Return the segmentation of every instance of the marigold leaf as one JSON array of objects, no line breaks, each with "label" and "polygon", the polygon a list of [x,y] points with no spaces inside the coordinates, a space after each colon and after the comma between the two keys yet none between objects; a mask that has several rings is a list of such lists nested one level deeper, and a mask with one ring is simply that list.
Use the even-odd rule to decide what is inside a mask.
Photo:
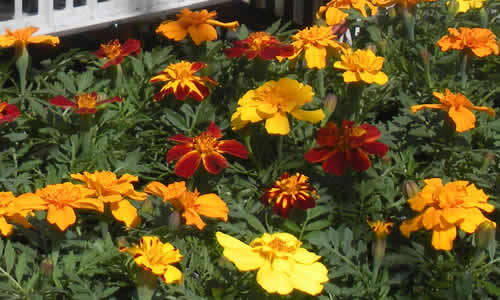
[{"label": "marigold leaf", "polygon": [[26,253],[23,252],[18,258],[16,265],[15,272],[16,280],[20,283],[25,272],[27,264],[27,260]]},{"label": "marigold leaf", "polygon": [[6,271],[8,274],[12,270],[15,260],[15,251],[10,241],[11,240],[8,240],[4,250],[4,257],[6,265]]}]

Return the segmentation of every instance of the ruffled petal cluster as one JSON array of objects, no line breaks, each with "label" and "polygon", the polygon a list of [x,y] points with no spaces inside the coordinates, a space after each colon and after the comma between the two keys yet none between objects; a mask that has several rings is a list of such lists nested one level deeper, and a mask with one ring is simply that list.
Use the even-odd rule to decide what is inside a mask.
[{"label": "ruffled petal cluster", "polygon": [[412,106],[410,110],[414,113],[422,109],[439,109],[447,112],[449,117],[452,119],[455,124],[456,131],[461,133],[469,130],[475,128],[476,117],[470,110],[475,110],[485,112],[494,117],[496,115],[495,111],[491,108],[483,106],[475,106],[461,93],[454,94],[449,90],[445,88],[445,94],[433,92],[434,96],[440,100],[441,104],[425,104]]},{"label": "ruffled petal cluster", "polygon": [[487,203],[488,197],[483,191],[467,181],[454,181],[443,185],[441,178],[433,178],[424,180],[425,185],[421,192],[408,200],[411,208],[420,214],[413,219],[404,221],[400,227],[400,232],[408,238],[412,232],[422,229],[433,230],[432,241],[433,247],[438,250],[451,250],[457,233],[457,227],[465,232],[472,233],[484,222],[492,222],[483,215],[482,211],[491,212],[494,210],[494,206]]},{"label": "ruffled petal cluster", "polygon": [[53,46],[57,46],[60,42],[58,37],[47,35],[32,36],[39,28],[31,26],[13,31],[7,28],[4,35],[0,35],[0,48],[11,48],[9,47],[23,48],[30,44],[45,44]]},{"label": "ruffled petal cluster", "polygon": [[364,124],[355,127],[353,121],[344,120],[341,127],[339,129],[336,124],[329,122],[316,133],[315,139],[319,147],[312,149],[304,155],[305,160],[312,163],[323,162],[322,167],[325,172],[340,176],[350,167],[358,171],[365,171],[372,165],[367,154],[374,154],[381,157],[385,155],[389,148],[385,144],[376,141],[382,135],[374,125]]},{"label": "ruffled petal cluster", "polygon": [[323,284],[329,281],[327,268],[323,264],[318,261],[321,257],[301,247],[301,242],[291,234],[285,233],[264,234],[262,237],[255,239],[248,245],[233,237],[220,232],[216,232],[216,236],[217,240],[224,249],[223,256],[233,263],[241,271],[250,271],[257,270],[257,274],[256,279],[258,284],[269,293],[277,293],[283,295],[287,295],[296,290],[312,295],[318,295],[323,289]]},{"label": "ruffled petal cluster", "polygon": [[377,7],[367,0],[332,0],[327,3],[319,8],[315,16],[319,19],[324,13],[327,25],[336,25],[342,23],[347,18],[348,14],[341,10],[346,9],[354,9],[359,11],[364,17],[368,17],[368,10],[370,11],[370,15],[373,16],[377,13]]},{"label": "ruffled petal cluster", "polygon": [[185,39],[188,34],[189,34],[195,44],[198,45],[205,41],[212,41],[217,39],[217,33],[214,26],[218,26],[234,30],[240,25],[237,21],[225,23],[214,20],[217,14],[214,10],[209,12],[205,9],[198,11],[192,11],[188,8],[184,8],[177,14],[178,20],[174,21],[167,21],[163,23],[156,29],[156,33],[161,34],[165,37],[177,41],[181,41]]},{"label": "ruffled petal cluster", "polygon": [[294,51],[292,45],[287,45],[281,42],[275,37],[265,32],[253,32],[246,39],[233,41],[234,47],[225,49],[224,50],[225,56],[232,58],[244,56],[249,60],[259,57],[265,60],[271,60],[277,57],[287,57],[293,55]]},{"label": "ruffled petal cluster", "polygon": [[212,174],[219,174],[222,170],[228,166],[227,160],[222,154],[227,154],[244,159],[248,159],[248,152],[242,144],[234,139],[230,140],[220,140],[222,137],[222,131],[211,121],[208,129],[197,136],[193,138],[184,136],[183,134],[178,134],[169,138],[169,140],[179,143],[171,148],[166,155],[166,161],[169,163],[175,160],[179,160],[176,165],[174,171],[177,176],[188,178],[193,175],[201,163],[202,163],[206,171]]},{"label": "ruffled petal cluster", "polygon": [[161,89],[160,92],[154,95],[153,99],[157,101],[161,100],[167,94],[174,94],[177,99],[182,101],[189,97],[199,102],[209,95],[209,90],[205,84],[207,82],[217,86],[218,82],[207,76],[201,76],[193,75],[201,69],[206,67],[206,64],[199,62],[193,62],[182,61],[168,66],[158,75],[152,77],[150,81],[151,83],[160,82],[167,82]]},{"label": "ruffled petal cluster", "polygon": [[10,192],[0,192],[0,234],[3,236],[9,236],[13,231],[13,227],[12,223],[20,224],[26,228],[32,227],[31,226],[27,219],[28,215],[32,214],[32,209],[20,207],[16,204],[20,201],[15,197],[13,193],[9,191]]},{"label": "ruffled petal cluster", "polygon": [[139,41],[134,39],[128,39],[122,46],[118,39],[111,41],[106,44],[101,44],[99,50],[94,53],[99,58],[104,58],[108,60],[100,67],[105,69],[111,66],[121,64],[123,60],[123,57],[128,56],[132,54],[139,54],[141,50],[141,46]]},{"label": "ruffled petal cluster", "polygon": [[448,28],[449,35],[443,36],[436,44],[445,52],[451,49],[454,50],[468,50],[478,57],[482,58],[493,54],[498,56],[499,52],[499,46],[495,34],[487,28],[473,28],[461,27],[457,29],[455,28]]},{"label": "ruffled petal cluster", "polygon": [[341,60],[334,63],[334,68],[344,70],[343,77],[345,83],[350,83],[363,81],[369,84],[375,83],[379,85],[385,84],[388,80],[387,75],[381,71],[384,62],[384,58],[375,55],[370,49],[364,50],[358,49],[354,52],[349,47],[341,56]]},{"label": "ruffled petal cluster", "polygon": [[278,81],[268,81],[256,89],[248,91],[243,97],[239,99],[237,110],[232,116],[231,123],[233,130],[239,130],[251,123],[257,123],[265,120],[265,128],[269,134],[287,135],[290,130],[290,126],[287,114],[291,114],[294,118],[312,123],[320,122],[325,116],[323,109],[308,111],[301,108],[305,104],[311,102],[314,94],[310,85],[300,83],[293,79],[283,78]]},{"label": "ruffled petal cluster", "polygon": [[201,219],[200,215],[211,218],[215,218],[227,222],[229,209],[224,201],[220,197],[213,193],[200,195],[196,189],[192,192],[188,191],[184,181],[179,182],[175,182],[166,186],[159,182],[155,181],[147,185],[144,191],[147,193],[159,196],[163,198],[163,202],[168,202],[177,210],[181,212],[183,217],[186,221],[186,225],[194,225],[201,231],[207,224]]},{"label": "ruffled petal cluster", "polygon": [[182,272],[172,264],[178,263],[183,257],[179,250],[174,248],[173,244],[167,243],[162,243],[157,236],[142,236],[138,245],[132,245],[132,247],[119,248],[121,252],[125,252],[131,254],[136,264],[146,270],[158,276],[167,284],[174,283],[182,283]]},{"label": "ruffled petal cluster", "polygon": [[97,107],[102,104],[114,102],[121,102],[124,100],[118,96],[111,98],[107,99],[98,101],[98,95],[95,91],[91,93],[86,93],[75,96],[74,102],[68,99],[61,95],[59,95],[49,100],[49,103],[53,105],[65,108],[69,107],[73,109],[75,113],[82,115],[93,114],[97,113]]},{"label": "ruffled petal cluster", "polygon": [[6,102],[2,101],[0,101],[0,124],[13,121],[15,119],[20,115],[20,112],[17,106],[13,104],[10,104]]},{"label": "ruffled petal cluster", "polygon": [[376,220],[378,221],[367,221],[368,224],[375,235],[377,239],[382,239],[380,240],[386,239],[386,238],[390,233],[394,224],[394,222],[387,222],[380,220]]}]

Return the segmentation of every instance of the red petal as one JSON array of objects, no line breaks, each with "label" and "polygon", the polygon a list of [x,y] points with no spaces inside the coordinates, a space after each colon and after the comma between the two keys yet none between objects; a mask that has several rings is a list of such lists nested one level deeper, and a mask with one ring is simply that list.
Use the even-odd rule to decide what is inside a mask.
[{"label": "red petal", "polygon": [[194,140],[190,137],[186,137],[185,135],[181,134],[176,134],[176,135],[169,137],[168,140],[186,144],[187,143],[191,144],[193,141]]},{"label": "red petal", "polygon": [[123,60],[123,56],[119,55],[121,56],[118,56],[113,59],[109,60],[101,66],[102,69],[106,69],[111,66],[116,65],[117,65],[121,64]]},{"label": "red petal", "polygon": [[199,102],[200,102],[209,95],[209,89],[205,86],[204,85],[197,82],[194,82],[198,89],[201,93],[201,95],[196,92],[193,90],[190,91],[189,96],[195,100]]},{"label": "red petal", "polygon": [[128,39],[121,47],[121,53],[123,56],[127,56],[133,53],[137,54],[139,53],[141,49],[140,50],[141,45],[139,41],[135,39]]},{"label": "red petal", "polygon": [[257,51],[246,51],[244,54],[247,59],[249,60],[254,59],[257,55],[258,54]]},{"label": "red petal", "polygon": [[174,146],[167,152],[166,157],[166,162],[169,163],[180,158],[189,152],[194,150],[191,144],[180,144]]},{"label": "red petal", "polygon": [[279,56],[286,57],[290,56],[294,54],[294,49],[292,45],[285,45],[280,48],[280,52]]},{"label": "red petal", "polygon": [[352,128],[354,124],[354,122],[349,120],[344,120],[342,123],[342,127],[345,128]]},{"label": "red petal", "polygon": [[367,132],[362,136],[365,142],[371,142],[376,140],[381,137],[381,133],[375,126],[367,124],[363,124],[358,127],[363,129]]},{"label": "red petal", "polygon": [[99,58],[104,58],[105,56],[103,49],[100,49],[94,52],[94,54]]},{"label": "red petal", "polygon": [[80,114],[86,115],[89,114],[94,114],[96,113],[96,109],[94,108],[88,109],[90,108],[80,108],[75,110],[75,113]]},{"label": "red petal", "polygon": [[364,171],[368,169],[369,168],[371,164],[370,160],[366,154],[362,151],[358,149],[356,149],[351,151],[351,161],[353,169],[360,171]]},{"label": "red petal", "polygon": [[389,149],[388,146],[380,142],[372,142],[370,143],[366,143],[361,145],[360,148],[367,152],[367,153],[374,154],[381,156],[381,157],[385,155]]},{"label": "red petal", "polygon": [[158,93],[157,93],[153,96],[153,100],[155,101],[159,101],[163,99],[166,94],[171,93],[171,89],[163,91],[162,91]]},{"label": "red petal", "polygon": [[212,174],[216,174],[220,173],[223,169],[227,167],[227,162],[225,158],[220,154],[216,152],[213,152],[213,153],[206,155],[202,158],[203,164],[205,168],[208,172]]},{"label": "red petal", "polygon": [[188,178],[192,176],[194,174],[200,163],[201,158],[200,154],[196,151],[191,151],[183,156],[177,163],[175,167],[174,171],[176,175],[181,177]]},{"label": "red petal", "polygon": [[239,142],[235,140],[222,140],[217,144],[216,149],[220,152],[229,154],[233,156],[245,159],[248,159],[248,152],[244,145]]},{"label": "red petal", "polygon": [[124,100],[124,99],[117,96],[115,97],[104,100],[96,102],[96,105],[99,105],[107,103],[118,102],[123,102]]},{"label": "red petal", "polygon": [[224,49],[224,53],[227,57],[231,58],[235,58],[241,56],[245,51],[245,49],[243,48],[239,48],[233,47],[235,48],[230,48]]},{"label": "red petal", "polygon": [[270,46],[261,50],[259,54],[260,57],[266,60],[271,60],[280,55],[280,47],[278,46]]},{"label": "red petal", "polygon": [[336,144],[338,127],[332,122],[328,122],[325,127],[320,128],[318,131],[315,135],[315,140],[318,145],[323,146],[329,146],[334,147]]},{"label": "red petal", "polygon": [[212,122],[214,121],[210,121],[210,123],[207,130],[204,133],[208,134],[218,139],[222,137],[222,133],[219,127]]},{"label": "red petal", "polygon": [[77,107],[77,104],[64,97],[60,95],[57,96],[49,100],[49,103],[56,106],[65,107]]},{"label": "red petal", "polygon": [[181,100],[185,100],[187,96],[188,96],[190,91],[189,87],[185,86],[183,88],[180,84],[175,91],[175,95],[176,99]]},{"label": "red petal", "polygon": [[287,218],[292,207],[292,205],[291,200],[289,195],[280,195],[276,200],[276,201],[273,207],[273,211],[274,213],[283,217]]},{"label": "red petal", "polygon": [[201,69],[205,67],[206,65],[205,63],[201,62],[194,62],[191,67],[191,71],[194,72],[196,72]]},{"label": "red petal", "polygon": [[320,148],[314,148],[304,154],[304,159],[309,162],[312,163],[319,162],[328,159],[333,153],[332,149]]},{"label": "red petal", "polygon": [[297,202],[297,206],[301,209],[305,210],[306,209],[311,208],[315,206],[315,199],[309,195],[305,193],[299,192],[296,196]]},{"label": "red petal", "polygon": [[346,158],[345,153],[340,151],[337,151],[328,159],[322,164],[323,170],[328,173],[335,174],[333,175],[339,176],[343,174],[348,168],[350,164],[350,163]]},{"label": "red petal", "polygon": [[[10,122],[16,118],[20,115],[20,112],[17,106],[12,104],[7,104],[4,109],[3,114],[3,115],[0,119],[0,124],[6,122]],[[2,114],[3,113],[0,113],[0,117]]]}]

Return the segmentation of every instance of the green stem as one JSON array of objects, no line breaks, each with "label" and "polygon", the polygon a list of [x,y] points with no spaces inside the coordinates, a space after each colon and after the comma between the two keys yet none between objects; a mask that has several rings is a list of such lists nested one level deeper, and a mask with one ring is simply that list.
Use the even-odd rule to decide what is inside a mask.
[{"label": "green stem", "polygon": [[283,135],[280,135],[278,139],[277,149],[278,157],[278,161],[280,161],[282,159],[283,155],[283,151],[284,137]]},{"label": "green stem", "polygon": [[245,146],[247,149],[249,153],[249,157],[252,162],[257,168],[258,172],[259,171],[263,168],[262,167],[260,163],[256,158],[251,145],[251,139],[252,135],[251,134],[247,134],[245,135],[244,135],[243,139]]},{"label": "green stem", "polygon": [[7,272],[2,268],[0,266],[0,273],[1,273],[9,279],[14,284],[16,288],[24,294],[25,294],[25,292],[24,290],[18,282]]},{"label": "green stem", "polygon": [[467,83],[467,69],[468,57],[469,55],[465,52],[464,52],[460,71],[461,77],[461,86],[462,90],[465,90]]},{"label": "green stem", "polygon": [[326,94],[325,90],[324,77],[325,79],[324,69],[321,69],[317,71],[318,89],[318,96],[322,99],[324,99]]},{"label": "green stem", "polygon": [[29,62],[29,54],[27,49],[24,45],[23,47],[19,48],[16,49],[16,66],[19,74],[20,82],[20,91],[23,96],[24,96],[27,83],[26,80],[26,76],[28,68]]},{"label": "green stem", "polygon": [[402,11],[403,16],[403,20],[407,33],[407,37],[410,42],[415,42],[415,36],[414,32],[415,24],[415,19],[413,15],[407,10],[409,9],[403,9],[403,13]]}]

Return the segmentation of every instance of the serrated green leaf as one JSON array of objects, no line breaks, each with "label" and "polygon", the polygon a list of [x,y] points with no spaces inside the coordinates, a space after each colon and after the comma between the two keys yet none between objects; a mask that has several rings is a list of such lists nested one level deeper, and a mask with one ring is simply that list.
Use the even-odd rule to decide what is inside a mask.
[{"label": "serrated green leaf", "polygon": [[26,253],[22,252],[21,255],[18,256],[18,259],[16,265],[15,272],[16,280],[19,282],[21,282],[26,269],[27,263],[27,258]]},{"label": "serrated green leaf", "polygon": [[321,230],[331,225],[331,221],[327,219],[323,219],[307,224],[306,228],[305,226],[305,231],[312,231]]},{"label": "serrated green leaf", "polygon": [[4,254],[4,258],[6,265],[6,272],[9,273],[12,269],[14,265],[15,261],[15,251],[9,239],[5,247]]}]

